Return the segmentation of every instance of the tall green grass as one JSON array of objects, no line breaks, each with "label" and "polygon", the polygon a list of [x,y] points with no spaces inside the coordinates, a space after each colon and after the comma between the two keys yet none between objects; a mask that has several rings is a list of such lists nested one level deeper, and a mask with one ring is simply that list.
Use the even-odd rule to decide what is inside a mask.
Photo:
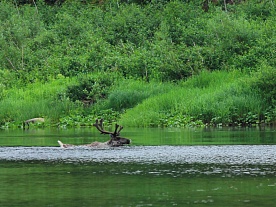
[{"label": "tall green grass", "polygon": [[129,126],[157,126],[161,125],[166,126],[182,126],[192,124],[193,121],[202,124],[229,124],[254,123],[258,122],[261,113],[267,107],[263,102],[261,96],[254,92],[246,81],[247,79],[244,74],[237,71],[229,72],[219,71],[221,72],[204,72],[199,75],[191,78],[175,87],[166,93],[146,99],[135,107],[126,111],[121,118],[120,122],[124,125]]},{"label": "tall green grass", "polygon": [[104,101],[88,107],[81,104],[81,102],[72,102],[66,95],[66,90],[68,86],[75,84],[76,79],[72,79],[61,77],[48,83],[43,83],[39,82],[28,85],[23,88],[14,88],[3,92],[3,96],[0,102],[0,125],[12,122],[15,126],[21,124],[24,120],[36,117],[42,117],[46,118],[46,124],[52,122],[75,126],[75,122],[83,126],[90,126],[97,117],[105,118],[106,121],[112,123],[118,120],[123,126],[144,127],[157,126],[168,127],[166,126],[178,127],[196,125],[246,125],[255,124],[267,120],[275,120],[276,113],[274,108],[265,100],[256,84],[256,76],[248,75],[236,70],[231,72],[221,71],[210,72],[204,71],[198,75],[176,84],[174,83],[146,82],[141,80],[125,79],[120,79],[112,88],[107,99]]},{"label": "tall green grass", "polygon": [[114,110],[119,111],[134,107],[135,106],[140,103],[147,98],[162,94],[172,90],[174,86],[173,84],[152,81],[150,82],[146,82],[142,80],[126,79],[122,79],[120,83],[112,90],[111,91],[106,102],[106,106],[107,108],[111,108]]},{"label": "tall green grass", "polygon": [[44,83],[38,82],[27,86],[23,88],[17,88],[9,89],[6,93],[5,97],[0,101],[0,122],[3,124],[15,121],[19,123],[27,119],[38,117],[43,117],[50,122],[51,121],[55,121],[61,116],[68,113],[76,107],[65,97],[61,97],[65,90],[65,86],[72,83],[73,79],[62,78],[54,80],[49,83]]}]

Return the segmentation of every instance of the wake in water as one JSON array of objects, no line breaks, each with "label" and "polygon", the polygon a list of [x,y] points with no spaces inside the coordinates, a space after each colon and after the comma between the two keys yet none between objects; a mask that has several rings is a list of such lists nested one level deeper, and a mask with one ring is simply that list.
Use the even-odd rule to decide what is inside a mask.
[{"label": "wake in water", "polygon": [[121,162],[162,163],[186,163],[190,164],[194,163],[211,164],[227,164],[231,165],[246,164],[255,164],[276,165],[276,145],[233,145],[229,146],[127,146],[112,148],[111,147],[105,148],[93,148],[86,146],[77,146],[71,147],[67,146],[67,150],[64,150],[59,147],[0,147],[0,160],[46,160],[51,161],[60,160],[64,160],[87,162],[93,161],[94,162]]},{"label": "wake in water", "polygon": [[[272,145],[234,145],[232,146],[127,146],[116,148],[94,148],[83,146],[77,146],[69,147],[65,150],[59,147],[0,147],[0,162],[12,161],[19,162],[49,162],[78,163],[91,165],[105,163],[109,165],[113,163],[117,166],[127,165],[135,163],[144,166],[165,165],[170,165],[168,172],[167,166],[163,172],[160,168],[156,173],[153,169],[150,173],[161,174],[168,173],[174,176],[205,174],[221,174],[221,176],[240,175],[275,175],[276,169],[276,146]],[[134,173],[140,173],[136,169]],[[126,173],[133,173],[129,171]]]},{"label": "wake in water", "polygon": [[70,148],[83,147],[98,148],[107,148],[111,147],[109,143],[109,141],[105,142],[92,142],[91,144],[79,145],[66,144],[62,143],[59,139],[58,141],[58,145],[59,144],[61,148]]}]

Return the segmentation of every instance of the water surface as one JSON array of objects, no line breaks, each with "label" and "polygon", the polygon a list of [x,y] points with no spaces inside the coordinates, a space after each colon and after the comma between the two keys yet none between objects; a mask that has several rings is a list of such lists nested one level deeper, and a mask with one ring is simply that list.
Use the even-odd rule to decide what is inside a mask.
[{"label": "water surface", "polygon": [[276,180],[276,150],[275,129],[271,128],[260,129],[252,128],[241,128],[233,129],[227,128],[215,129],[211,128],[203,129],[150,129],[126,129],[121,133],[132,140],[132,145],[123,147],[107,149],[94,149],[82,147],[77,147],[70,149],[63,149],[58,147],[57,140],[73,144],[85,144],[95,141],[105,141],[109,139],[93,129],[65,130],[54,130],[44,129],[26,131],[18,130],[8,130],[0,131],[0,183],[0,206],[123,206],[241,206],[275,206]]},{"label": "water surface", "polygon": [[[129,138],[132,140],[132,145],[138,146],[175,145],[226,145],[249,144],[253,145],[264,144],[276,144],[276,128],[267,127],[265,128],[231,128],[187,128],[183,129],[173,128],[131,128],[123,129],[121,136]],[[25,131],[20,129],[16,130],[0,130],[0,146],[58,146],[57,140],[60,140],[66,143],[77,144],[87,144],[96,141],[108,141],[108,135],[102,135],[94,128],[81,128],[79,129],[30,129]]]}]

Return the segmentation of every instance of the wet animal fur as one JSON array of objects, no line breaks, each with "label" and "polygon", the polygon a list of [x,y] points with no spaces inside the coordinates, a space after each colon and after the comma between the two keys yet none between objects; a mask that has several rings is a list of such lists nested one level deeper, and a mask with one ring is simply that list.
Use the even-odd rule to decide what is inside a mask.
[{"label": "wet animal fur", "polygon": [[83,147],[99,148],[103,148],[116,147],[124,145],[122,144],[118,141],[110,140],[106,142],[101,142],[95,141],[97,142],[92,142],[91,144],[81,145],[75,145],[62,143],[59,139],[58,141],[58,145],[59,144],[61,148],[69,148],[82,146]]}]

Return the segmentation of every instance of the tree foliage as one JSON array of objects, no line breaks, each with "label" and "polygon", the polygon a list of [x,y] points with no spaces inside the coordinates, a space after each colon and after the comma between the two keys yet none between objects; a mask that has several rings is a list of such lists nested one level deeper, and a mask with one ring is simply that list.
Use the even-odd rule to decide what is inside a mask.
[{"label": "tree foliage", "polygon": [[248,1],[235,4],[229,4],[227,12],[222,9],[221,4],[210,3],[208,12],[204,12],[200,2],[186,1],[154,1],[143,4],[118,2],[110,0],[100,4],[89,3],[82,1],[66,1],[59,5],[49,5],[42,1],[22,1],[17,4],[6,1],[1,1],[1,23],[0,32],[2,37],[0,44],[2,49],[0,53],[1,62],[0,67],[2,71],[6,70],[15,75],[21,84],[40,80],[47,81],[59,74],[69,77],[82,73],[113,71],[120,72],[123,76],[166,81],[173,81],[185,78],[198,73],[203,69],[211,70],[236,69],[251,71],[259,67],[265,59],[270,67],[275,67],[275,47],[276,41],[274,33],[275,29],[275,17],[274,4],[266,1]]},{"label": "tree foliage", "polygon": [[[111,0],[104,1],[92,0],[75,1],[71,0],[17,0],[13,1],[4,0],[0,2],[0,84],[0,101],[6,97],[6,90],[15,87],[23,87],[31,83],[49,83],[59,77],[72,78],[77,77],[78,83],[67,86],[66,95],[72,102],[88,100],[94,103],[103,98],[107,97],[118,77],[122,79],[140,80],[148,82],[178,82],[205,71],[228,71],[239,70],[253,77],[249,84],[256,93],[261,94],[265,101],[274,107],[275,101],[276,35],[276,15],[274,2],[257,0],[247,1],[234,0],[226,1],[218,0],[206,1],[154,0],[150,1],[138,0],[119,1]],[[122,104],[113,99],[113,103],[118,103],[127,108],[126,104]],[[131,107],[140,101],[131,101]],[[136,97],[149,97],[139,93]],[[122,92],[115,92],[123,97]]]}]

